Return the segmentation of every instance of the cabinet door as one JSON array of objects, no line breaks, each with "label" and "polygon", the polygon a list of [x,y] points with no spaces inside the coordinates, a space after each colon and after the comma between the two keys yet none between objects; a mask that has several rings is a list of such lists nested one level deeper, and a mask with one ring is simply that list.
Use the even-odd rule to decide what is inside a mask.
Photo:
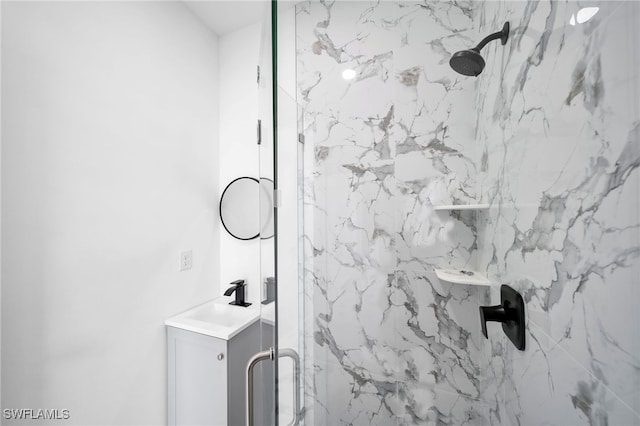
[{"label": "cabinet door", "polygon": [[186,331],[168,327],[168,357],[169,375],[168,380],[169,396],[168,425],[204,425],[227,426],[227,341]]}]

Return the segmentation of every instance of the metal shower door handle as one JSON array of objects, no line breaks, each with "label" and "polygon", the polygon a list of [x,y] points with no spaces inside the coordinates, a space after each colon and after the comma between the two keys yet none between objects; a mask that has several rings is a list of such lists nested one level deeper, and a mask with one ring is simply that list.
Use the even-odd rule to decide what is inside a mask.
[{"label": "metal shower door handle", "polygon": [[295,350],[286,348],[279,350],[278,357],[287,357],[291,358],[293,362],[294,372],[294,379],[293,383],[294,387],[293,391],[294,399],[294,416],[292,422],[287,425],[290,426],[298,426],[300,421],[300,363],[299,356]]},{"label": "metal shower door handle", "polygon": [[[257,353],[248,361],[246,372],[246,426],[254,426],[254,419],[253,394],[254,388],[253,371],[255,366],[259,363],[267,359],[271,360],[275,360],[275,351],[272,346],[269,350]],[[294,417],[292,421],[288,426],[298,426],[300,421],[300,362],[298,353],[292,349],[280,349],[278,355],[280,357],[287,357],[292,359],[294,370],[293,380],[294,392]]]},{"label": "metal shower door handle", "polygon": [[254,426],[253,387],[254,389],[253,371],[254,367],[260,362],[268,359],[272,361],[275,357],[275,352],[273,347],[268,349],[268,350],[256,353],[248,362],[246,372],[246,426]]}]

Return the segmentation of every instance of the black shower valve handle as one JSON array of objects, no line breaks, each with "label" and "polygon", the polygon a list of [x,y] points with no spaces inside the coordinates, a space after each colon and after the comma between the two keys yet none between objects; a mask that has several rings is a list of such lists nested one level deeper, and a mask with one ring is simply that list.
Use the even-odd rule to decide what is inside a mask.
[{"label": "black shower valve handle", "polygon": [[525,350],[525,313],[524,302],[520,294],[510,287],[506,285],[501,285],[501,304],[493,306],[483,306],[479,307],[482,332],[486,339],[488,337],[487,326],[487,322],[497,322],[502,323],[502,329],[507,336],[519,350]]},{"label": "black shower valve handle", "polygon": [[505,307],[502,305],[496,305],[494,306],[483,306],[479,307],[480,314],[481,320],[482,332],[485,338],[488,338],[487,326],[487,322],[490,321],[503,323],[507,323],[507,311],[505,311]]}]

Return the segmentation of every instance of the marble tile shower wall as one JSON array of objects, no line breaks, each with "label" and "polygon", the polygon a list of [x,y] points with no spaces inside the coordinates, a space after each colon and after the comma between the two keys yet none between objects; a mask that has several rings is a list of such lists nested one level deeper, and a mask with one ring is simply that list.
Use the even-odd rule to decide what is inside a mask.
[{"label": "marble tile shower wall", "polygon": [[[493,424],[606,425],[640,425],[640,311],[640,214],[639,210],[640,120],[639,108],[640,34],[636,26],[640,19],[638,2],[486,2],[474,18],[483,34],[493,32],[509,19],[514,30],[507,46],[492,45],[485,52],[488,64],[476,87],[477,139],[482,151],[478,169],[482,197],[494,206],[479,223],[479,263],[495,282],[509,283],[523,294],[529,311],[527,351],[518,352],[495,331],[491,336],[492,350],[491,375],[498,379],[491,419]],[[571,16],[584,6],[600,6],[597,16],[582,25],[570,25]]]},{"label": "marble tile shower wall", "polygon": [[[344,424],[375,425],[432,423],[475,424],[487,423],[489,408],[484,402],[482,373],[488,370],[490,346],[481,338],[477,305],[488,302],[488,290],[442,283],[435,277],[434,268],[448,266],[475,268],[477,239],[474,214],[435,211],[433,205],[476,202],[479,146],[475,141],[474,81],[457,75],[447,66],[450,54],[478,42],[471,2],[310,2],[299,3],[296,13],[298,97],[302,106],[305,139],[304,240],[306,418],[309,424],[334,425]],[[356,77],[349,81],[341,77],[344,69],[356,70]]]},{"label": "marble tile shower wall", "polygon": [[[638,106],[639,34],[634,24],[640,20],[639,6],[632,2],[601,2],[599,14],[583,25],[569,26],[570,16],[585,4],[574,2],[310,2],[298,4],[296,11],[299,100],[303,108],[304,152],[305,417],[309,424],[401,424],[640,424],[640,315],[635,308],[640,302],[639,110]],[[526,352],[516,351],[496,327],[490,327],[490,341],[480,336],[477,306],[499,301],[498,291],[440,283],[432,271],[442,265],[484,270],[494,282],[511,284],[525,296],[529,317]],[[500,29],[507,19],[513,28],[508,45],[491,44],[482,51],[488,66],[478,79],[460,77],[447,66],[451,53],[474,45],[483,36]],[[493,208],[476,214],[434,211],[434,205],[479,201],[490,202]],[[355,69],[357,76],[348,82],[340,76],[345,69]]]}]

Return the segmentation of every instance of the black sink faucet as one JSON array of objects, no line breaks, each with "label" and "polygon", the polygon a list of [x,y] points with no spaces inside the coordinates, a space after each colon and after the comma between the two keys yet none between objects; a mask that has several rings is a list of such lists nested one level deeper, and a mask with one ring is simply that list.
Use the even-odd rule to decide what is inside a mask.
[{"label": "black sink faucet", "polygon": [[231,296],[235,291],[235,300],[229,303],[231,305],[235,305],[239,306],[246,307],[252,304],[245,301],[245,287],[246,285],[244,280],[237,280],[230,283],[231,287],[226,290],[224,294],[226,296]]}]

